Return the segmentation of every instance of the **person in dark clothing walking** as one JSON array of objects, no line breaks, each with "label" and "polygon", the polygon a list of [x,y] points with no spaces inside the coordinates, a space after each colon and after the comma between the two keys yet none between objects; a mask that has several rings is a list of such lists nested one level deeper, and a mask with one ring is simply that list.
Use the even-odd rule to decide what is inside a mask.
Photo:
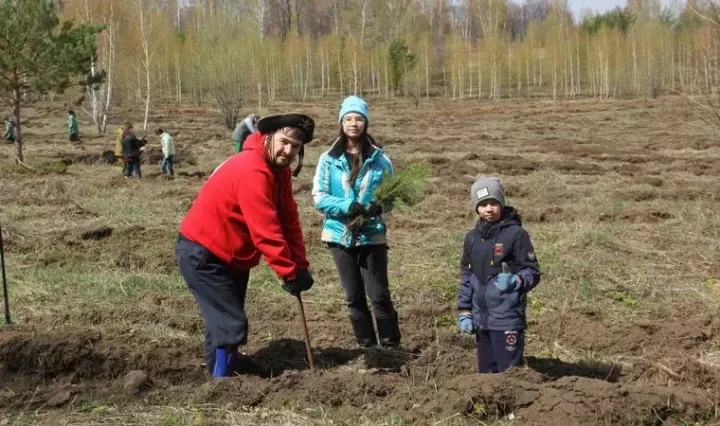
[{"label": "person in dark clothing walking", "polygon": [[[325,216],[321,237],[322,241],[327,243],[334,260],[345,295],[351,323],[357,344],[361,348],[377,347],[378,341],[367,301],[368,295],[371,301],[380,345],[384,348],[398,348],[401,338],[398,316],[391,297],[388,274],[388,246],[382,206],[375,202],[375,192],[381,184],[386,173],[393,173],[392,164],[382,149],[368,133],[369,115],[367,103],[356,95],[344,99],[339,116],[340,134],[329,150],[320,156],[313,183],[313,195],[316,208]],[[367,217],[359,233],[349,231],[348,224],[359,215]]]},{"label": "person in dark clothing walking", "polygon": [[215,378],[234,375],[238,354],[238,346],[247,343],[248,321],[244,307],[250,270],[258,265],[262,255],[270,267],[284,282],[283,289],[294,296],[310,289],[314,281],[308,269],[309,265],[296,203],[293,194],[290,165],[295,158],[299,159],[296,171],[300,170],[304,145],[313,139],[314,121],[304,114],[288,114],[262,118],[258,124],[259,131],[248,137],[244,151],[228,159],[213,172],[202,187],[180,226],[175,252],[181,273],[198,304],[206,326],[205,358],[208,369]]},{"label": "person in dark clothing walking", "polygon": [[123,154],[125,162],[124,174],[125,178],[129,178],[133,173],[138,178],[142,178],[140,163],[140,158],[141,152],[147,141],[144,139],[138,139],[134,133],[132,123],[126,123],[125,130],[123,134],[122,143]]},{"label": "person in dark clothing walking", "polygon": [[465,235],[460,267],[460,285],[458,299],[459,318],[458,326],[462,333],[476,333],[478,368],[479,373],[497,373],[522,364],[524,352],[524,331],[526,327],[526,296],[540,281],[540,271],[534,250],[528,234],[522,226],[520,216],[514,208],[506,205],[504,191],[499,179],[482,177],[471,186],[471,208],[480,216],[476,227]]}]

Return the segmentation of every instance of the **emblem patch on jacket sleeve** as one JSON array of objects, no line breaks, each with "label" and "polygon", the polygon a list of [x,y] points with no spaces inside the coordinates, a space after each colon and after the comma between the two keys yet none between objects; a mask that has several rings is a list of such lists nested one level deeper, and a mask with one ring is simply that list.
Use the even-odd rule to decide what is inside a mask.
[{"label": "emblem patch on jacket sleeve", "polygon": [[494,255],[497,256],[503,256],[504,254],[504,245],[501,243],[496,243],[494,247]]},{"label": "emblem patch on jacket sleeve", "polygon": [[517,348],[518,331],[505,331],[506,349],[506,350],[511,351],[515,351]]}]

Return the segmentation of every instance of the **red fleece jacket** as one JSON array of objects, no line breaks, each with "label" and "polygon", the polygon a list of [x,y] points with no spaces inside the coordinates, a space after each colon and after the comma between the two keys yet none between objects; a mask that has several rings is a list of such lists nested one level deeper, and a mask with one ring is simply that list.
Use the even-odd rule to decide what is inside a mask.
[{"label": "red fleece jacket", "polygon": [[273,270],[282,278],[295,279],[297,269],[305,269],[309,265],[300,225],[297,207],[293,194],[290,167],[272,168],[268,163],[261,133],[254,133],[246,140],[244,149],[221,164],[203,185],[197,197],[180,225],[180,233],[186,238],[203,246],[224,262],[236,269],[247,270],[258,265],[262,254]]}]

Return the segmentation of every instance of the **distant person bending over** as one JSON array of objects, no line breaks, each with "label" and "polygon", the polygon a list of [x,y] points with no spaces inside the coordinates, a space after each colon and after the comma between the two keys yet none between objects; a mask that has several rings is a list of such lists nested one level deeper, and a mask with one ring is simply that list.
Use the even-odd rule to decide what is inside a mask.
[{"label": "distant person bending over", "polygon": [[162,128],[155,129],[155,134],[160,136],[161,147],[163,155],[163,159],[161,163],[161,170],[164,175],[174,176],[174,170],[173,163],[175,151],[174,142],[171,136],[167,131]]},{"label": "distant person bending over", "polygon": [[122,142],[123,150],[123,154],[125,162],[124,174],[125,178],[129,178],[133,173],[138,178],[142,177],[140,165],[140,158],[141,152],[146,143],[147,143],[145,139],[139,139],[135,136],[132,124],[127,122]]},{"label": "distant person bending over", "polygon": [[242,151],[243,145],[248,136],[253,133],[257,131],[257,123],[259,119],[256,114],[250,114],[237,125],[232,134],[232,138],[234,142],[235,146],[235,153]]},{"label": "distant person bending over", "polygon": [[75,112],[72,110],[68,110],[68,122],[69,140],[74,142],[79,141],[79,130],[78,121]]}]

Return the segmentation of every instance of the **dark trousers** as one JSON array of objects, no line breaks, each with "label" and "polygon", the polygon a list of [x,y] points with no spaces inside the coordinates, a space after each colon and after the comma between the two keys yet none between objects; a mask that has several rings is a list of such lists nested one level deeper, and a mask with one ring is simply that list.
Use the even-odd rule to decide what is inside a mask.
[{"label": "dark trousers", "polygon": [[337,245],[328,245],[333,257],[345,295],[351,322],[358,345],[362,347],[371,347],[377,345],[377,340],[366,298],[370,297],[375,317],[380,343],[383,347],[398,347],[401,337],[398,324],[398,317],[391,298],[388,276],[388,248],[384,245],[377,245],[348,248]]},{"label": "dark trousers", "polygon": [[136,177],[140,178],[142,177],[140,165],[140,157],[125,157],[125,165],[123,173],[125,177],[129,177],[134,173]]},{"label": "dark trousers", "polygon": [[249,276],[249,271],[234,270],[230,268],[204,247],[180,236],[176,244],[175,253],[181,273],[196,301],[203,317],[206,327],[205,342],[205,359],[208,369],[212,372],[215,362],[215,348],[226,347],[233,352],[238,346],[247,343],[248,322],[244,307]]},{"label": "dark trousers", "polygon": [[169,174],[170,176],[174,176],[173,157],[175,156],[171,155],[170,156],[164,157],[161,163],[161,170],[163,174]]},{"label": "dark trousers", "polygon": [[503,372],[514,366],[519,366],[523,364],[524,344],[524,331],[505,331],[481,330],[476,332],[477,351],[478,359],[478,373],[494,373]]},{"label": "dark trousers", "polygon": [[70,133],[69,138],[70,141],[80,141],[78,133]]}]

